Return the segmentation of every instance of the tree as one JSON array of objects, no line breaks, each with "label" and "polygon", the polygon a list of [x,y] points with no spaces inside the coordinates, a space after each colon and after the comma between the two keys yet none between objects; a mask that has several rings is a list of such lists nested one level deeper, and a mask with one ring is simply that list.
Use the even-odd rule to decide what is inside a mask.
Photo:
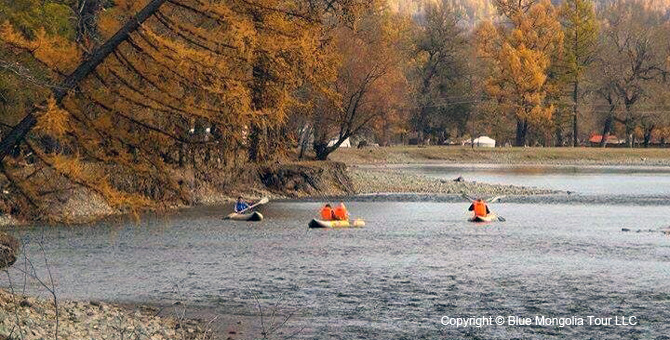
[{"label": "tree", "polygon": [[[403,49],[401,38],[407,27],[407,21],[379,7],[374,7],[351,27],[341,27],[335,35],[337,50],[341,57],[337,78],[328,94],[321,96],[315,106],[314,119],[314,139],[313,146],[317,160],[324,160],[345,141],[360,132],[389,111],[395,103],[399,103],[403,97],[403,89],[406,85],[403,65],[403,58],[406,53]],[[330,142],[334,135],[334,142]]]},{"label": "tree", "polygon": [[[166,0],[153,0],[136,15],[134,19],[130,21],[123,27],[84,62],[77,67],[72,73],[61,82],[61,84],[53,89],[55,102],[59,106],[70,90],[72,90],[98,66],[122,43],[146,20],[157,11]],[[18,123],[0,142],[0,162],[16,145],[22,141],[25,136],[37,122],[35,112],[31,112]],[[20,37],[11,38],[5,37],[8,41],[20,46],[22,42]],[[7,36],[16,35],[10,32],[11,28],[6,26],[2,29]],[[36,51],[40,51],[41,45]],[[45,55],[40,58],[46,58]]]},{"label": "tree", "polygon": [[561,7],[561,20],[564,31],[564,53],[563,58],[565,69],[565,76],[572,89],[572,143],[575,148],[579,145],[579,131],[578,127],[579,105],[583,86],[582,82],[585,76],[587,70],[593,63],[596,57],[598,45],[598,27],[593,3],[589,0],[566,0]]},{"label": "tree", "polygon": [[2,26],[1,42],[13,53],[29,58],[44,69],[52,94],[39,96],[27,117],[2,138],[4,154],[13,153],[2,162],[0,184],[11,191],[11,211],[41,215],[49,198],[83,188],[100,196],[114,208],[133,211],[147,207],[158,207],[190,201],[190,181],[184,172],[207,178],[209,167],[220,167],[222,173],[239,167],[243,155],[256,156],[255,161],[263,161],[276,145],[273,137],[281,133],[291,108],[302,104],[295,92],[306,80],[323,78],[335,67],[328,63],[321,48],[326,42],[320,40],[324,22],[330,20],[346,22],[365,5],[363,1],[309,1],[246,0],[202,2],[198,1],[118,1],[95,17],[95,31],[105,43],[87,55],[85,44],[40,30],[33,36],[19,31],[9,22]]},{"label": "tree", "polygon": [[467,61],[471,57],[467,54],[470,50],[458,16],[448,2],[441,2],[437,4],[428,4],[425,9],[425,14],[416,34],[416,70],[414,75],[416,92],[416,107],[412,121],[414,128],[419,134],[420,140],[424,141],[424,135],[440,130],[444,136],[444,131],[453,128],[463,131],[470,109],[470,103],[471,95],[468,81],[469,73]]},{"label": "tree", "polygon": [[635,111],[638,104],[643,103],[648,99],[654,83],[662,79],[665,73],[666,62],[668,54],[668,41],[664,33],[668,27],[668,22],[661,13],[647,8],[640,2],[632,2],[616,2],[606,7],[603,11],[603,27],[602,42],[603,50],[597,64],[596,79],[600,79],[598,92],[601,98],[607,102],[608,108],[605,119],[602,146],[606,145],[606,137],[613,131],[613,122],[624,124],[628,147],[633,147],[633,132],[645,114]]},{"label": "tree", "polygon": [[503,112],[510,112],[516,119],[516,131],[515,146],[525,146],[530,125],[543,126],[549,121],[555,108],[546,101],[548,92],[555,90],[549,81],[548,70],[561,51],[563,43],[563,34],[557,18],[557,11],[549,1],[533,2],[501,1],[498,5],[499,9],[507,18],[507,24],[495,26],[490,22],[484,22],[478,28],[476,33],[479,55],[490,61],[493,72],[488,78],[486,84],[486,92],[497,100]]}]

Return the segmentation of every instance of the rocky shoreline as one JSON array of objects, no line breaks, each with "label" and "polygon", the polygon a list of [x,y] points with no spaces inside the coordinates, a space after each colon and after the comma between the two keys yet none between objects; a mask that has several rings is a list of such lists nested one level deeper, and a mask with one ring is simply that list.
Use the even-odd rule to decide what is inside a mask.
[{"label": "rocky shoreline", "polygon": [[172,317],[156,316],[159,310],[151,307],[124,307],[100,302],[58,301],[58,329],[56,329],[56,312],[53,301],[39,298],[23,296],[0,289],[0,340],[19,339],[31,340],[46,339],[55,339],[58,331],[58,338],[72,340],[105,339],[131,339],[172,340],[176,339],[191,340],[204,340],[213,338],[211,333],[203,322]]}]

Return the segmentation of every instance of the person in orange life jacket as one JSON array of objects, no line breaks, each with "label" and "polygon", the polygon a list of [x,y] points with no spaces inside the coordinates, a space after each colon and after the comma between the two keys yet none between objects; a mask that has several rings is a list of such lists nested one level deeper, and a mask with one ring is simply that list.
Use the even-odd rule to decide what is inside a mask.
[{"label": "person in orange life jacket", "polygon": [[327,221],[334,220],[335,218],[333,210],[330,204],[326,204],[321,210],[320,213],[321,219]]},{"label": "person in orange life jacket", "polygon": [[340,202],[335,208],[333,212],[334,214],[335,219],[340,220],[348,220],[349,216],[348,212],[346,208],[342,202]]},{"label": "person in orange life jacket", "polygon": [[481,199],[476,199],[471,205],[468,210],[469,211],[473,211],[475,216],[482,216],[480,217],[486,216],[491,213],[486,203]]}]

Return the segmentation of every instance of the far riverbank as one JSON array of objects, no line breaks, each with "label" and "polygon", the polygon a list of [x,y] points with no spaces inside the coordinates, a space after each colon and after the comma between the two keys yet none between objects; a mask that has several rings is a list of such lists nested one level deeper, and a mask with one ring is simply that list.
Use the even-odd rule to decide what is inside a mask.
[{"label": "far riverbank", "polygon": [[670,166],[670,149],[608,148],[593,148],[587,147],[567,148],[475,148],[460,146],[394,146],[390,147],[339,149],[331,155],[330,160],[343,162],[349,165],[374,164],[423,164],[427,163],[482,164],[535,164],[558,165],[597,165],[620,166]]}]

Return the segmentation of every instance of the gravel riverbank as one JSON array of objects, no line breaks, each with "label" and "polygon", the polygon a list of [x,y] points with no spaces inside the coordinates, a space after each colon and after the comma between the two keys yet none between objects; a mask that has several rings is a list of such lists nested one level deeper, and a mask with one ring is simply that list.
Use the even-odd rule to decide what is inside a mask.
[{"label": "gravel riverbank", "polygon": [[[100,302],[58,301],[58,338],[71,340],[108,339],[125,339],[140,340],[144,339],[159,340],[173,340],[177,339],[190,340],[211,339],[211,334],[198,322],[167,317],[158,317],[156,309],[148,307],[127,308]],[[0,340],[11,339],[21,339],[32,340],[56,338],[56,315],[53,301],[38,298],[21,296],[0,289]]]},{"label": "gravel riverbank", "polygon": [[349,173],[353,183],[356,193],[360,194],[383,193],[422,193],[445,194],[457,194],[466,193],[473,196],[518,195],[542,195],[560,193],[558,191],[518,186],[482,183],[467,181],[459,181],[435,179],[426,176],[389,169],[372,169],[366,168],[350,167]]}]

